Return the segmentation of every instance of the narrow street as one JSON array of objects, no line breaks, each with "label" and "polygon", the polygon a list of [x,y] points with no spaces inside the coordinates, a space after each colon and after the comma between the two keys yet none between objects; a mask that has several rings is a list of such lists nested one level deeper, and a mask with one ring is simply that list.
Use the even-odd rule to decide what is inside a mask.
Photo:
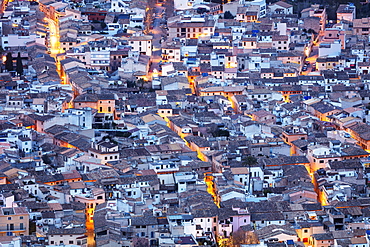
[{"label": "narrow street", "polygon": [[93,209],[87,209],[86,220],[86,227],[87,233],[86,231],[87,239],[87,246],[90,247],[95,247],[96,245],[95,240],[94,223],[92,219],[90,221],[90,218],[92,218],[93,212],[94,214]]},{"label": "narrow street", "polygon": [[48,23],[49,31],[49,47],[50,55],[54,57],[56,57],[56,55],[60,53],[60,42],[59,29],[58,25],[55,21],[45,17],[45,19]]},{"label": "narrow street", "polygon": [[160,69],[160,64],[162,51],[161,48],[161,44],[164,40],[161,41],[162,37],[166,37],[167,36],[165,30],[161,28],[161,22],[165,22],[164,21],[163,13],[165,13],[165,7],[161,7],[158,3],[154,6],[154,14],[155,16],[153,22],[153,28],[150,32],[153,36],[153,52],[152,54],[150,71],[152,72],[155,70],[159,71]]},{"label": "narrow street", "polygon": [[[48,48],[50,52],[50,55],[55,58],[58,64],[57,57],[57,56],[60,52],[60,41],[59,28],[58,23],[55,22],[55,21],[45,17],[45,21],[48,22],[49,32],[49,37]],[[91,215],[93,215],[93,209],[85,209],[87,210],[86,219],[86,226],[87,246],[90,247],[95,247],[96,245],[95,241],[94,224]]]}]

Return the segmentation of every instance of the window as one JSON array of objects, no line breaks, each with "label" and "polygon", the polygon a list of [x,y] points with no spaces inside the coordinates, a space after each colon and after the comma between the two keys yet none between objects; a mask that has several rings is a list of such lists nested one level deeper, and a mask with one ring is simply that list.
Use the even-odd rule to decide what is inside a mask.
[{"label": "window", "polygon": [[308,230],[306,229],[305,228],[304,233],[308,233]]},{"label": "window", "polygon": [[12,220],[12,218],[10,217],[8,217],[8,220]]}]

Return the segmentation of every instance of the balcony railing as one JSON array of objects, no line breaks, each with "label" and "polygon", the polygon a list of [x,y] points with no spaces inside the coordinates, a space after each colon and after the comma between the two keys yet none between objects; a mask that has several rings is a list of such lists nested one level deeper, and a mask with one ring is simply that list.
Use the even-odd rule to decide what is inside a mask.
[{"label": "balcony railing", "polygon": [[17,227],[19,228],[15,227],[11,229],[9,229],[2,227],[0,229],[0,232],[5,232],[20,231],[25,231],[26,229],[25,227],[21,228]]}]

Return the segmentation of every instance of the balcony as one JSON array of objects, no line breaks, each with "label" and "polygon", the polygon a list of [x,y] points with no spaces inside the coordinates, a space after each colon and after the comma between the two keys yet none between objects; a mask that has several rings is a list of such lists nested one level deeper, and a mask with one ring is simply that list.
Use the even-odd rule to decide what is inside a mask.
[{"label": "balcony", "polygon": [[0,232],[12,232],[21,231],[25,231],[27,230],[24,226],[23,228],[17,227],[12,228],[8,229],[5,227],[1,227],[0,230]]}]

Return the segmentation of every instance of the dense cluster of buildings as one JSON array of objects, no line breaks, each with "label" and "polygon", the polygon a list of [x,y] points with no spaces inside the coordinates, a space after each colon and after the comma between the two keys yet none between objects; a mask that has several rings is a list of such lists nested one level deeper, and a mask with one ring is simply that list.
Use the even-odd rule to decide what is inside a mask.
[{"label": "dense cluster of buildings", "polygon": [[199,0],[149,1],[106,0],[59,1],[49,0],[27,1],[2,1],[0,31],[2,59],[0,78],[0,246],[135,246],[187,247],[200,246],[286,247],[301,246],[326,247],[368,247],[370,243],[369,157],[370,147],[370,17],[357,19],[355,4],[340,5],[336,12],[336,20],[329,20],[326,5],[312,5],[299,11],[286,0],[268,4],[263,0],[205,3]]}]

